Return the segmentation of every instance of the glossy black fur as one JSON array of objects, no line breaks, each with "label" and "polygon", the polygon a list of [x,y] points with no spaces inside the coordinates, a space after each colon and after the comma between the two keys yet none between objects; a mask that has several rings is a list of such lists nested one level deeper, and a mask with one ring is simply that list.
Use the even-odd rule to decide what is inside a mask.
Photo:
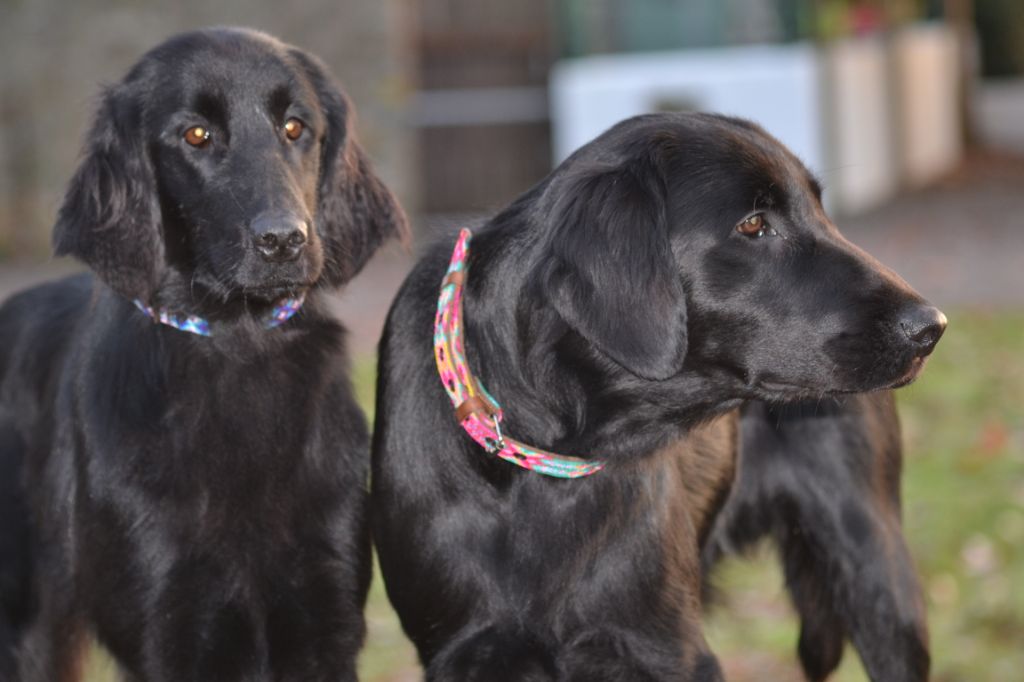
[{"label": "glossy black fur", "polygon": [[[876,680],[925,680],[928,659],[917,585],[900,537],[898,489],[900,455],[893,407],[888,394],[858,395],[912,381],[944,328],[944,319],[901,280],[841,237],[821,208],[819,186],[792,154],[752,123],[717,116],[665,114],[628,119],[586,146],[474,234],[468,263],[465,339],[470,366],[505,409],[506,430],[521,440],[562,454],[604,459],[606,469],[584,480],[558,481],[516,467],[482,451],[459,427],[435,369],[430,343],[437,297],[453,242],[440,243],[414,268],[394,303],[381,344],[372,483],[373,530],[388,593],[432,681],[720,681],[722,673],[701,632],[704,573],[724,550],[772,532],[781,540],[794,597],[805,620],[801,656],[811,679],[820,680],[837,663],[839,644],[850,635]],[[745,236],[736,227],[755,212],[768,222],[761,236]]]},{"label": "glossy black fur", "polygon": [[[34,682],[78,680],[82,647],[94,636],[114,655],[130,681],[352,680],[364,630],[362,610],[371,570],[366,516],[367,429],[350,389],[343,328],[328,312],[324,293],[354,276],[382,241],[405,231],[404,217],[352,138],[350,106],[316,59],[263,34],[235,29],[214,29],[178,35],[145,55],[123,81],[105,91],[78,170],[71,182],[53,234],[57,252],[78,257],[95,271],[17,294],[0,308],[0,462],[4,471],[0,554],[0,678]],[[206,316],[214,336],[205,338],[155,323],[134,308],[132,297],[171,311]],[[287,259],[264,259],[256,247],[257,229],[287,225],[308,234]],[[278,298],[306,291],[306,302],[298,314],[277,329],[264,329],[261,321]],[[205,147],[190,146],[183,133],[198,124],[212,133]],[[288,118],[303,120],[306,129],[294,142],[283,134]]]}]

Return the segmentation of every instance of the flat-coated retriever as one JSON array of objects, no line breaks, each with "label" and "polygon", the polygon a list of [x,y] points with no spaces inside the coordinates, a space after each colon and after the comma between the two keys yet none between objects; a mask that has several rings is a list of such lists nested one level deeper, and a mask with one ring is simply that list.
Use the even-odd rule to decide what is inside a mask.
[{"label": "flat-coated retriever", "polygon": [[373,530],[388,593],[433,682],[573,681],[577,682],[706,681],[723,678],[700,628],[705,571],[725,549],[771,532],[781,541],[790,587],[804,623],[799,652],[809,677],[818,681],[836,666],[846,636],[857,646],[874,681],[925,680],[928,656],[920,591],[901,536],[899,504],[900,445],[891,394],[883,390],[913,381],[943,331],[946,319],[896,276],[843,238],[821,208],[819,185],[792,153],[754,124],[721,116],[665,114],[628,119],[585,146],[478,231],[432,249],[411,272],[390,312],[381,347],[371,493]]},{"label": "flat-coated retriever", "polygon": [[[181,34],[151,50],[104,96],[54,229],[55,251],[79,257],[95,271],[15,295],[0,311],[0,455],[4,474],[2,679],[49,682],[79,679],[81,649],[94,635],[135,681],[352,680],[364,632],[363,607],[371,569],[367,518],[368,432],[350,389],[343,328],[329,313],[325,292],[351,279],[384,240],[405,232],[405,217],[353,138],[351,106],[316,58],[261,33],[236,29],[213,29]],[[14,485],[14,470],[22,470],[24,489]]]}]

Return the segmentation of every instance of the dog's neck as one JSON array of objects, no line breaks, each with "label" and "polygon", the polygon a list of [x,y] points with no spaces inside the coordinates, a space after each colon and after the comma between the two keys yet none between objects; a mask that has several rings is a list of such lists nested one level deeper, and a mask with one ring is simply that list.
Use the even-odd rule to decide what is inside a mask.
[{"label": "dog's neck", "polygon": [[532,287],[529,269],[531,240],[514,237],[516,230],[484,229],[476,235],[464,295],[465,344],[469,366],[505,409],[507,428],[534,445],[570,456],[591,456],[610,461],[652,453],[685,435],[688,430],[740,405],[743,400],[736,397],[732,378],[714,373],[703,373],[685,364],[681,373],[664,381],[649,381],[636,376],[610,360],[569,327]]},{"label": "dog's neck", "polygon": [[136,297],[133,302],[140,312],[159,323],[201,336],[213,336],[220,330],[241,326],[258,331],[273,329],[287,322],[301,311],[307,313],[316,306],[317,289],[298,290],[271,297],[247,295],[243,292],[214,291],[174,268],[167,268],[159,282],[149,294]]},{"label": "dog's neck", "polygon": [[597,473],[604,465],[602,461],[563,456],[519,441],[511,435],[505,435],[502,428],[503,412],[499,404],[467,365],[464,354],[464,331],[462,299],[468,272],[466,263],[470,248],[471,232],[464,228],[459,234],[441,290],[434,327],[434,351],[439,375],[455,410],[456,418],[469,436],[488,452],[520,467],[557,478],[577,478]]},{"label": "dog's neck", "polygon": [[[154,321],[182,331],[202,336],[212,336],[214,332],[214,326],[211,321],[198,315],[183,313],[166,308],[156,308],[148,305],[137,298],[132,301],[139,311]],[[269,311],[260,316],[260,323],[264,328],[269,330],[283,325],[299,311],[304,303],[305,293],[300,293],[296,296],[283,298],[277,301]]]}]

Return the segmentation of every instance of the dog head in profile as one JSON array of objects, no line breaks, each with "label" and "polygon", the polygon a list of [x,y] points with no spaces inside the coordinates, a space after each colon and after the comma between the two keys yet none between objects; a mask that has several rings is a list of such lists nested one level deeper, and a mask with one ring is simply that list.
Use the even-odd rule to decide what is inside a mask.
[{"label": "dog head in profile", "polygon": [[352,107],[318,60],[298,49],[255,31],[228,28],[196,31],[175,36],[143,56],[122,81],[105,91],[85,145],[84,157],[71,182],[54,230],[55,252],[75,256],[90,266],[112,289],[127,297],[186,308],[203,301],[221,304],[234,300],[255,306],[317,286],[338,286],[355,275],[384,240],[406,233],[404,212],[373,171],[352,133]]},{"label": "dog head in profile", "polygon": [[590,343],[596,363],[610,361],[640,378],[664,381],[689,368],[692,374],[713,375],[731,398],[791,399],[896,387],[914,380],[945,328],[945,318],[900,278],[842,237],[822,208],[820,184],[790,151],[752,122],[707,114],[659,114],[627,119],[572,155],[542,188],[534,219],[543,223],[543,245],[534,278],[542,294],[568,326]]}]

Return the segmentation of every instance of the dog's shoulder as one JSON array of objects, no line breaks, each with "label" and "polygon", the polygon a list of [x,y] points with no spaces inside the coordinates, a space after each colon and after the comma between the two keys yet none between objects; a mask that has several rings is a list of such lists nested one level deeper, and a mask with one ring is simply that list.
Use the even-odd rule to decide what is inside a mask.
[{"label": "dog's shoulder", "polygon": [[[32,354],[47,354],[47,350],[64,341],[70,331],[87,312],[90,307],[96,279],[89,273],[82,273],[42,284],[16,293],[0,306],[0,348],[4,348],[3,359],[12,358],[22,352]],[[5,370],[0,363],[0,375]]]},{"label": "dog's shoulder", "polygon": [[419,334],[425,321],[432,321],[437,307],[437,301],[454,242],[455,236],[447,236],[437,240],[425,250],[405,279],[390,308],[382,342],[394,336],[402,336],[410,333]]},{"label": "dog's shoulder", "polygon": [[63,309],[73,308],[87,303],[95,285],[95,277],[90,273],[84,272],[49,281],[17,292],[0,305],[0,316],[27,315],[34,319],[44,319],[49,314],[59,313]]},{"label": "dog's shoulder", "polygon": [[93,295],[94,279],[91,275],[82,274],[39,285],[15,294],[0,307],[0,414],[7,410],[23,432],[31,431],[49,396],[54,396],[61,381],[61,369],[76,342],[75,330],[88,313]]}]

